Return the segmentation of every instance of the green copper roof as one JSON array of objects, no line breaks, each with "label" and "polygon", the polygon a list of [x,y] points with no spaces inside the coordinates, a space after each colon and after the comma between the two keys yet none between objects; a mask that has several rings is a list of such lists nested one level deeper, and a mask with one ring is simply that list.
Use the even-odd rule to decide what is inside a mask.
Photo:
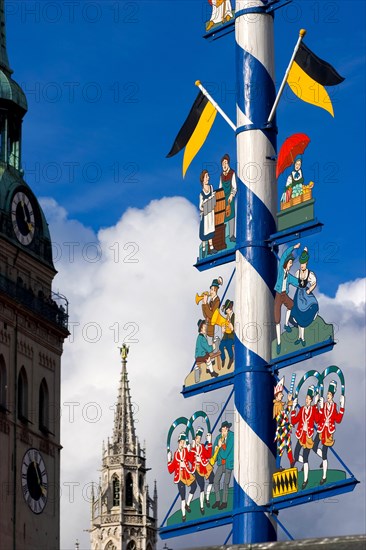
[{"label": "green copper roof", "polygon": [[6,46],[6,32],[5,21],[4,4],[4,0],[0,0],[0,68],[3,69],[11,74],[13,72],[10,68],[9,63]]},{"label": "green copper roof", "polygon": [[4,0],[0,0],[0,99],[8,100],[14,103],[18,106],[25,112],[27,111],[27,102],[25,94],[19,85],[11,78],[12,71],[9,65],[9,63],[6,45],[6,30],[5,23]]},{"label": "green copper roof", "polygon": [[0,100],[3,99],[11,101],[20,107],[22,110],[27,111],[27,102],[26,97],[23,91],[19,85],[9,76],[0,69]]}]

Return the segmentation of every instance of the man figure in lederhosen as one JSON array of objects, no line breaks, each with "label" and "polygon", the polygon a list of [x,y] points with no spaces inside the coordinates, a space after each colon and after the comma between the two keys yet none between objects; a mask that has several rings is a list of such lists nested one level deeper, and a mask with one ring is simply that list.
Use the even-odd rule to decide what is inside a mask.
[{"label": "man figure in lederhosen", "polygon": [[208,342],[212,345],[214,340],[215,332],[215,326],[211,324],[211,320],[214,313],[216,309],[220,308],[220,299],[218,295],[218,289],[223,283],[222,277],[217,277],[219,278],[213,280],[210,287],[209,296],[206,294],[204,294],[202,302],[202,312],[207,324],[207,336]]}]

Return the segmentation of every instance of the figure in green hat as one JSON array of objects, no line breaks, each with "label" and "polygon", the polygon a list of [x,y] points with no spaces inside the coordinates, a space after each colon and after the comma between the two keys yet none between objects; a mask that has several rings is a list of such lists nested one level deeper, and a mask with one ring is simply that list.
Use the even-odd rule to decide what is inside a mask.
[{"label": "figure in green hat", "polygon": [[195,354],[195,358],[196,364],[199,367],[202,363],[206,363],[206,372],[210,374],[212,378],[218,376],[218,373],[214,369],[212,360],[210,355],[213,351],[213,346],[208,343],[206,335],[207,333],[207,325],[206,321],[201,319],[197,322],[198,328],[198,334],[196,342]]},{"label": "figure in green hat", "polygon": [[224,332],[219,348],[221,353],[221,358],[222,366],[224,369],[225,361],[225,351],[226,349],[229,359],[227,369],[230,369],[233,363],[234,359],[234,352],[233,350],[235,334],[235,315],[233,311],[233,301],[227,299],[221,309],[226,316],[226,323],[223,328]]},{"label": "figure in green hat", "polygon": [[212,280],[209,292],[205,292],[203,295],[202,304],[202,313],[206,321],[207,325],[207,337],[209,344],[213,345],[215,337],[219,337],[215,332],[215,326],[211,324],[212,317],[214,313],[220,306],[220,299],[218,293],[219,287],[223,285],[223,278],[220,276]]}]

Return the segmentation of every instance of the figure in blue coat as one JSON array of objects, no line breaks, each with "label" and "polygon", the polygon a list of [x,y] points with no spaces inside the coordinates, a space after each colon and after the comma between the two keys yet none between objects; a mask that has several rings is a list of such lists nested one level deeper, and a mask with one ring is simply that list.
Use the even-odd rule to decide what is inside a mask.
[{"label": "figure in blue coat", "polygon": [[289,272],[293,264],[294,257],[292,254],[293,250],[300,248],[300,243],[298,243],[294,246],[288,247],[282,255],[279,262],[278,269],[277,279],[275,287],[274,314],[274,319],[276,326],[277,348],[277,355],[279,355],[281,350],[281,329],[280,325],[281,321],[281,308],[283,304],[287,308],[284,328],[287,332],[291,332],[291,328],[289,325],[289,319],[294,303],[288,294],[290,285],[297,287],[299,286],[298,279]]}]

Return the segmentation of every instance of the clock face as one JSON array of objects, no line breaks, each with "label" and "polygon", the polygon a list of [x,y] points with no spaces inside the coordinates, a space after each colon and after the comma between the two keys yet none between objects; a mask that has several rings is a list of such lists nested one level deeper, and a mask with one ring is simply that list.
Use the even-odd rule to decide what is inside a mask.
[{"label": "clock face", "polygon": [[21,478],[23,495],[26,502],[33,513],[40,514],[45,508],[47,501],[47,497],[48,479],[46,467],[41,454],[37,449],[31,448],[25,454],[23,458],[21,470]]},{"label": "clock face", "polygon": [[33,239],[35,231],[35,215],[31,200],[24,191],[19,191],[14,194],[11,206],[11,217],[14,231],[17,238],[20,243],[26,246],[30,244]]}]

